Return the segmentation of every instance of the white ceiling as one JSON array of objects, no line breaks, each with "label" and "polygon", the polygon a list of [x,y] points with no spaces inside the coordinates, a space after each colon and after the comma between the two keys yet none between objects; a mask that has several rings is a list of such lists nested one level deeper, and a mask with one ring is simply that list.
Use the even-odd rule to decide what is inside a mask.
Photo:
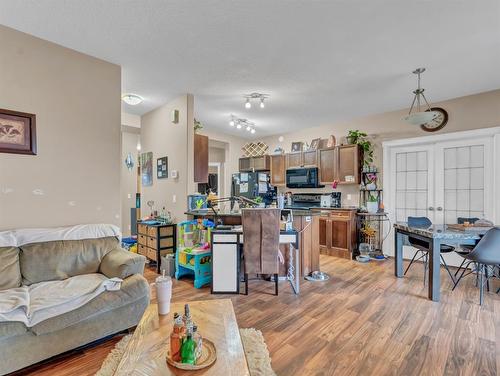
[{"label": "white ceiling", "polygon": [[[137,93],[145,98],[145,103],[135,107],[124,105],[125,112],[142,114],[183,93],[195,94],[196,117],[204,123],[205,127],[252,138],[320,125],[409,106],[415,79],[411,73],[414,68],[424,65],[428,70],[421,79],[431,102],[500,88],[500,2],[496,0],[426,0],[347,0],[343,1],[263,0],[232,1],[228,0],[92,0],[78,1],[56,0],[1,0],[0,5],[0,23],[123,66],[123,92]],[[254,91],[267,93],[271,96],[264,111],[256,106],[249,110],[244,109],[242,95]],[[257,123],[255,135],[229,128],[228,121],[231,113]]]}]

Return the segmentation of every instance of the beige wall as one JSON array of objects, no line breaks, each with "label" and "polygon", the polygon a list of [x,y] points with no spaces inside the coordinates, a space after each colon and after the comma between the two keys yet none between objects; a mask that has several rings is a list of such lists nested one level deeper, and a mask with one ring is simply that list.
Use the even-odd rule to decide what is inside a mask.
[{"label": "beige wall", "polygon": [[109,223],[120,224],[120,110],[121,72],[119,66],[100,60],[8,28],[0,26],[0,108],[32,113],[36,114],[38,154],[34,156],[0,153],[0,229],[66,225],[82,223]]},{"label": "beige wall", "polygon": [[[142,216],[149,215],[149,208],[145,203],[152,199],[155,203],[155,208],[159,213],[163,207],[172,212],[178,222],[186,218],[184,214],[186,209],[188,189],[194,188],[192,158],[188,154],[193,150],[188,141],[192,144],[192,101],[192,95],[184,95],[142,116],[141,121],[141,140],[142,152],[153,152],[153,185],[149,187],[142,187],[141,200]],[[178,179],[156,179],[156,159],[164,156],[168,156],[168,171],[177,170],[179,174]],[[179,110],[179,123],[174,125],[171,121],[171,112],[175,109]]]},{"label": "beige wall", "polygon": [[[268,137],[261,140],[269,145],[271,151],[280,145],[288,152],[293,141],[311,142],[311,140],[319,137],[326,138],[331,134],[335,135],[337,142],[351,129],[358,129],[364,131],[372,136],[375,147],[375,165],[382,171],[382,157],[381,142],[387,140],[429,135],[430,133],[423,131],[418,127],[407,124],[400,119],[407,114],[408,108],[404,110],[389,112],[337,123],[313,127],[304,126],[303,130],[287,133],[283,132],[284,140],[281,144],[278,140],[279,135]],[[451,132],[500,126],[500,90],[491,91],[432,104],[433,106],[445,108],[449,114],[448,124],[438,134]],[[341,186],[338,190],[342,192],[344,205],[358,205],[358,186]],[[347,194],[352,194],[351,202],[346,202]],[[326,187],[317,191],[331,191],[331,187]],[[380,175],[380,185],[382,180],[382,175]]]}]

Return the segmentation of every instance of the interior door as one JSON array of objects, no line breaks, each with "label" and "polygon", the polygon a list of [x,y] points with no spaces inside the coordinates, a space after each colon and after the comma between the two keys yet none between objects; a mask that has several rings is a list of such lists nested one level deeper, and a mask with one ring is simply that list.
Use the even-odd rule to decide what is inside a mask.
[{"label": "interior door", "polygon": [[493,218],[492,175],[492,138],[479,138],[477,139],[436,143],[436,152],[435,217],[435,223],[455,224],[459,217],[466,218]]},{"label": "interior door", "polygon": [[390,199],[389,197],[390,208],[394,208],[390,211],[391,220],[396,222],[401,221],[405,222],[409,216],[425,216],[434,222],[434,216],[435,212],[433,204],[434,200],[433,194],[434,178],[434,150],[432,145],[423,145],[419,146],[394,148],[391,149],[390,190]]}]

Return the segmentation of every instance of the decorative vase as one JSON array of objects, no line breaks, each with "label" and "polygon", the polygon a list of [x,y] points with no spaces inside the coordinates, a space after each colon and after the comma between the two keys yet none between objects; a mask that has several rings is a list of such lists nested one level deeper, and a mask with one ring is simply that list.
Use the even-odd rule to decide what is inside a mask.
[{"label": "decorative vase", "polygon": [[378,202],[376,201],[370,201],[366,202],[366,205],[368,213],[374,214],[378,212]]}]

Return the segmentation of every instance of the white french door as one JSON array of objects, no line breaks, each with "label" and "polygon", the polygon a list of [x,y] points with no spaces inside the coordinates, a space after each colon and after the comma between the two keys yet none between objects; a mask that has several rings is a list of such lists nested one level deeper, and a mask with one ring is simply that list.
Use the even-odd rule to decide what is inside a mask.
[{"label": "white french door", "polygon": [[436,143],[436,172],[435,197],[435,223],[453,224],[458,222],[458,218],[484,218],[492,220],[493,216],[493,210],[492,179],[493,175],[492,162],[492,138],[479,138],[475,139]]},{"label": "white french door", "polygon": [[[495,209],[498,205],[495,201],[494,193],[495,178],[498,182],[500,164],[494,159],[495,147],[494,139],[498,145],[498,136],[494,136],[494,132],[485,136],[482,132],[459,132],[454,134],[431,136],[414,139],[391,141],[384,143],[384,177],[385,207],[391,222],[406,221],[409,216],[426,216],[435,224],[456,224],[459,218],[484,218],[495,221]],[[384,245],[385,252],[393,255],[392,228],[391,233]]]}]

